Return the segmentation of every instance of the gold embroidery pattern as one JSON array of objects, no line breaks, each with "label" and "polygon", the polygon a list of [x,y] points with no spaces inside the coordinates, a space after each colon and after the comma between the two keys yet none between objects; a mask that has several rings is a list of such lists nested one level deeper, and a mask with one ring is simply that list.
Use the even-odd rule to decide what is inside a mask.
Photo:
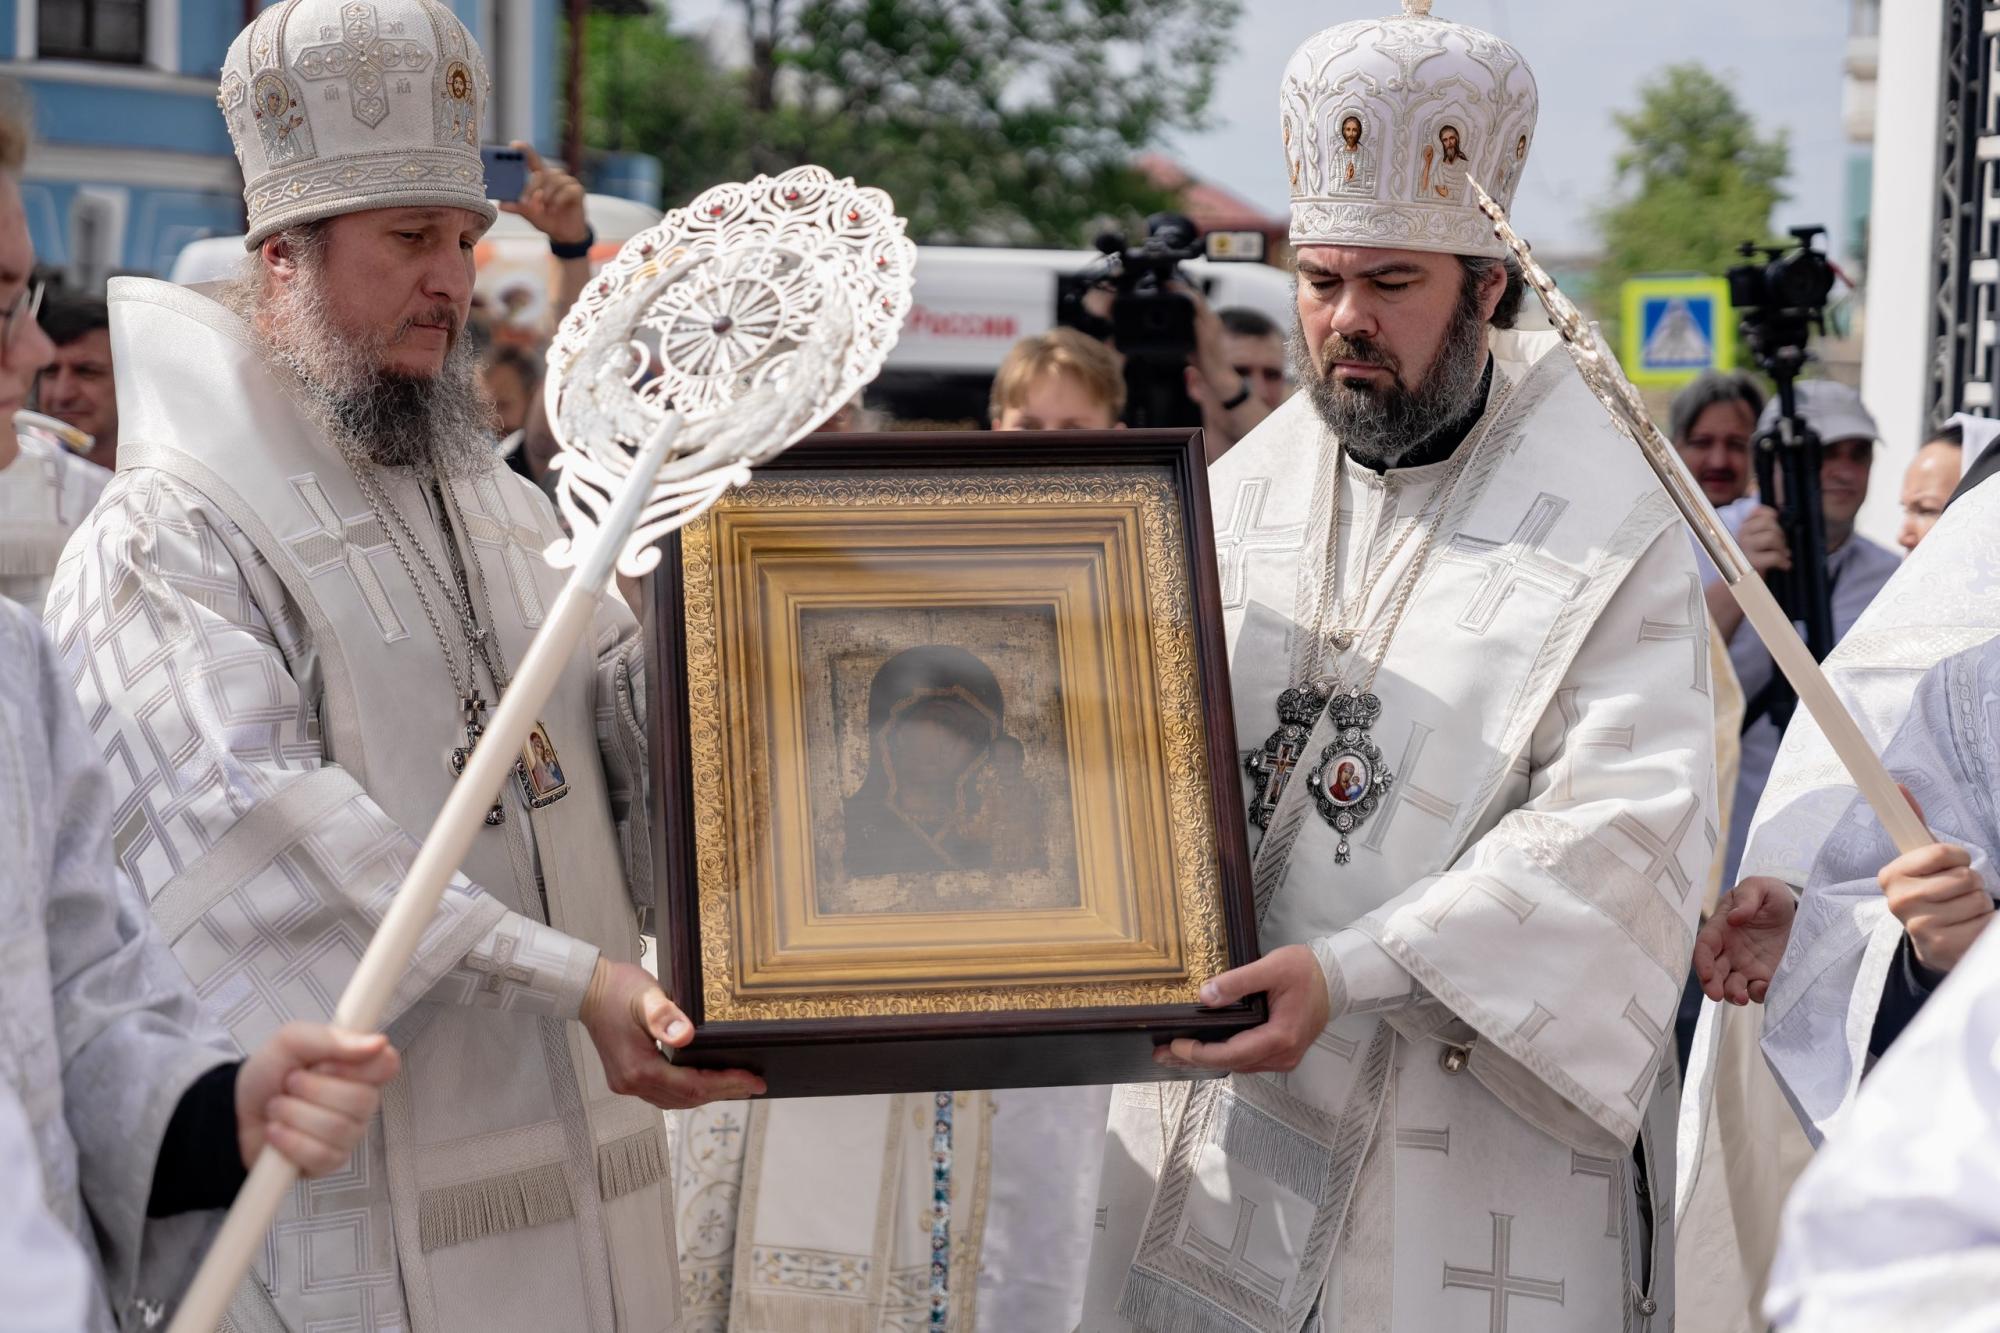
[{"label": "gold embroidery pattern", "polygon": [[727,808],[713,517],[705,515],[682,531],[688,699],[694,792],[700,959],[705,1016],[708,1021],[799,1019],[1195,1003],[1200,983],[1228,968],[1213,810],[1195,650],[1190,573],[1183,553],[1181,520],[1171,482],[1157,471],[1106,467],[1099,469],[1046,469],[997,474],[982,470],[930,470],[903,476],[761,477],[720,501],[717,507],[899,509],[914,507],[1059,506],[1068,503],[1132,505],[1139,511],[1144,579],[1149,601],[1151,646],[1158,668],[1160,742],[1167,759],[1167,797],[1176,899],[1184,933],[1186,973],[1179,979],[1043,985],[993,986],[745,999],[732,993],[731,828],[744,816]]}]

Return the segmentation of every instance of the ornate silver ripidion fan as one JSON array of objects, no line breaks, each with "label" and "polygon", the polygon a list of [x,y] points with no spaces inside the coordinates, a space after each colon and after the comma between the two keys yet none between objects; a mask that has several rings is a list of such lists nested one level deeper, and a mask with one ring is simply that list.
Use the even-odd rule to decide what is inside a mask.
[{"label": "ornate silver ripidion fan", "polygon": [[[910,306],[916,252],[888,195],[805,166],[773,177],[714,187],[626,243],[568,313],[551,348],[545,394],[548,417],[559,444],[557,502],[573,534],[545,552],[551,564],[573,572],[504,694],[340,1000],[332,1022],[349,1031],[372,1031],[455,872],[603,596],[616,595],[613,571],[640,576],[658,564],[657,540],[697,517],[760,462],[794,443],[840,407],[879,372]],[[268,1147],[257,1161],[174,1320],[169,1333],[205,1333],[217,1325],[297,1171]]]}]

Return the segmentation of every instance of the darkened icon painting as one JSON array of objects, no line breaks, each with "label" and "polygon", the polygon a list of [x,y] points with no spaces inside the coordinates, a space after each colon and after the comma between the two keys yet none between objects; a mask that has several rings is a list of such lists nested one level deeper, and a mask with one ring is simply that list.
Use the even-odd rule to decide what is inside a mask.
[{"label": "darkened icon painting", "polygon": [[1006,910],[1079,903],[1057,636],[1052,617],[1037,608],[970,607],[926,612],[884,608],[810,613],[804,618],[805,678],[814,681],[807,704],[808,760],[813,789],[816,897],[823,912]]},{"label": "darkened icon painting", "polygon": [[1005,730],[1005,693],[987,663],[960,647],[928,644],[895,654],[876,673],[868,695],[869,774],[861,788],[846,800],[844,867],[850,876],[1022,868],[1032,861],[1043,861],[1039,810],[1023,776],[1023,743]]}]

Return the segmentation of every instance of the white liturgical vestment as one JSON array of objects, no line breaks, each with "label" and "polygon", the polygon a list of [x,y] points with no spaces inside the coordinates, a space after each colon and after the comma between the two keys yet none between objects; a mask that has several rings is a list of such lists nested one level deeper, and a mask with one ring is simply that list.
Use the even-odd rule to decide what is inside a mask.
[{"label": "white liturgical vestment", "polygon": [[[1083,1329],[1090,1333],[1295,1333],[1302,1328],[1412,1332],[1478,1328],[1580,1333],[1670,1329],[1671,1024],[1690,956],[1693,923],[1717,840],[1709,644],[1697,570],[1667,496],[1550,340],[1501,335],[1484,415],[1449,461],[1379,474],[1344,458],[1301,393],[1210,470],[1238,743],[1253,752],[1275,725],[1278,693],[1325,670],[1360,684],[1405,592],[1410,600],[1372,685],[1382,707],[1369,736],[1390,781],[1337,856],[1338,833],[1312,804],[1305,772],[1356,740],[1321,717],[1252,861],[1264,948],[1311,943],[1328,971],[1336,1016],[1292,1074],[1122,1088],[1115,1097]],[[1361,633],[1346,647],[1319,639],[1322,556],[1337,544],[1339,593]],[[1271,852],[1291,810],[1299,815],[1287,865]]]},{"label": "white liturgical vestment", "polygon": [[[1752,828],[1741,874],[1773,876],[1803,891],[1786,950],[1766,995],[1762,1047],[1773,1072],[1815,1143],[1846,1112],[1867,1067],[1873,1023],[1904,932],[1880,892],[1876,874],[1896,853],[1810,715],[1801,710],[1788,729]],[[1883,752],[1905,723],[1919,679],[1938,662],[2000,635],[2000,487],[1988,482],[1955,501],[1824,663],[1828,677],[1870,744]],[[1912,790],[1940,838],[1980,845],[1970,836],[1968,796],[1930,774],[1895,770],[1891,772]]]},{"label": "white liturgical vestment", "polygon": [[16,414],[16,437],[20,449],[13,462],[0,470],[0,594],[20,603],[36,616],[41,613],[46,593],[67,539],[92,508],[111,475],[107,470],[65,450],[52,432],[38,428],[44,419],[25,411]]},{"label": "white liturgical vestment", "polygon": [[173,1308],[222,1215],[210,1211],[152,1220],[146,1212],[161,1144],[174,1110],[195,1079],[230,1058],[217,1031],[202,1020],[196,996],[134,889],[113,867],[109,843],[114,802],[109,781],[45,632],[22,608],[0,599],[0,1330],[65,1333],[144,1329]]},{"label": "white liturgical vestment", "polygon": [[[141,889],[211,1015],[246,1049],[287,1020],[327,1018],[424,832],[452,787],[452,751],[466,740],[459,696],[407,564],[340,456],[293,400],[299,384],[272,371],[254,330],[201,292],[141,279],[111,284],[112,337],[120,369],[121,469],[67,552],[51,594],[47,618],[114,781],[114,856]],[[643,757],[633,678],[641,660],[636,625],[614,598],[603,603],[594,640],[577,648],[541,717],[569,785],[566,797],[533,811],[515,782],[501,792],[502,822],[480,828],[388,1010],[388,1031],[404,1058],[367,1141],[345,1170],[294,1189],[230,1315],[238,1328],[675,1330],[680,1320],[664,1127],[656,1109],[609,1093],[594,1047],[574,1020],[598,957],[637,962],[646,836],[625,837]],[[475,475],[449,480],[449,528],[428,485],[399,469],[374,472],[439,571],[460,569],[505,662],[517,665],[563,583],[540,554],[560,530],[544,498],[495,460]]]},{"label": "white liturgical vestment", "polygon": [[[1988,1330],[2000,1313],[2000,933],[1989,926],[1871,1072],[1786,1203],[1783,1238],[1766,1313],[1791,1333],[1874,1333],[1878,1330]],[[1989,892],[1996,884],[1993,857],[2000,843],[2000,640],[1990,640],[1940,662],[1918,683],[1909,713],[1882,755],[1890,770],[1919,796],[1936,839],[1968,848]],[[1886,862],[1896,854],[1878,828],[1878,850]]]},{"label": "white liturgical vestment", "polygon": [[[1096,1199],[1109,1087],[1059,1087],[716,1103],[672,1115],[681,1271],[690,1333],[737,1333],[767,1329],[852,1329],[885,1333],[997,1333],[1074,1327],[1079,1310]],[[949,1226],[936,1226],[941,1204]]]}]

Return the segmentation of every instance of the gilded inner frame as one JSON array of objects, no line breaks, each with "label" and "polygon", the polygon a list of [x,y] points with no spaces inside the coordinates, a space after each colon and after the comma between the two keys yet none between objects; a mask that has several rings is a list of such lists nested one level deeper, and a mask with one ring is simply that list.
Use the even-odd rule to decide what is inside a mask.
[{"label": "gilded inner frame", "polygon": [[1228,965],[1184,528],[1168,468],[1140,465],[766,473],[681,532],[703,1012],[709,1022],[1198,1003],[1199,984]]}]

